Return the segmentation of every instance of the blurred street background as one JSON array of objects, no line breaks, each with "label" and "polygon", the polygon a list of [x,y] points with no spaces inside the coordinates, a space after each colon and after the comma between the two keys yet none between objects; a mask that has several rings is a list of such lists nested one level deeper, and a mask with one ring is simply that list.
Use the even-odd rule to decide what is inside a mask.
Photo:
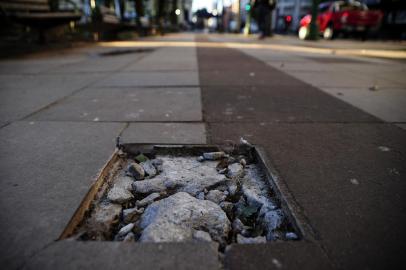
[{"label": "blurred street background", "polygon": [[[151,0],[0,0],[1,29],[0,54],[0,265],[5,269],[362,269],[398,269],[405,264],[406,126],[406,0],[333,1],[305,0],[252,1]],[[289,195],[297,205],[295,211],[304,217],[306,234],[298,241],[233,246],[220,255],[207,244],[134,244],[111,242],[56,241],[86,194],[94,177],[113,153],[117,135],[123,142],[161,144],[210,144],[221,145],[239,141],[241,137],[264,148],[288,189]]]}]

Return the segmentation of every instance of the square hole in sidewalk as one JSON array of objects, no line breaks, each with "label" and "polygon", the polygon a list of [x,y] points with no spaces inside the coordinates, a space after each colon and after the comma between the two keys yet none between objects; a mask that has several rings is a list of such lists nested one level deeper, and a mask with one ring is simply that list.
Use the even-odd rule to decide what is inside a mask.
[{"label": "square hole in sidewalk", "polygon": [[233,244],[257,244],[278,241],[300,240],[301,234],[287,201],[279,190],[279,184],[275,180],[275,172],[271,167],[262,150],[249,144],[219,147],[200,145],[156,145],[122,144],[114,153],[102,170],[59,239],[72,238],[83,241],[90,241],[163,242],[217,242],[220,251],[224,251],[227,246]]}]

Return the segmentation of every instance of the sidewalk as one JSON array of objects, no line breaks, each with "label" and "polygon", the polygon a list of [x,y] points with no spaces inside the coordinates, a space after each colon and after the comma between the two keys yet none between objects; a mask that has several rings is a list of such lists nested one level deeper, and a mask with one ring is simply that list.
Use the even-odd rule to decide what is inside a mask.
[{"label": "sidewalk", "polygon": [[[238,141],[241,136],[264,147],[294,197],[304,221],[304,241],[234,246],[224,255],[225,269],[378,269],[394,267],[404,262],[406,215],[403,202],[406,195],[405,175],[406,131],[406,97],[405,64],[396,60],[359,57],[348,57],[303,53],[290,53],[271,50],[207,46],[214,42],[230,42],[229,37],[179,34],[147,39],[149,46],[125,47],[132,43],[112,43],[72,50],[63,54],[0,62],[0,235],[1,265],[8,269],[129,269],[219,269],[221,265],[217,251],[208,244],[131,244],[110,242],[77,242],[68,240],[55,242],[86,193],[94,176],[113,152],[116,136],[121,135],[124,142],[198,144],[212,143],[221,144],[228,140]],[[123,52],[128,52],[104,57],[100,53]],[[368,90],[377,84],[377,91]]]}]

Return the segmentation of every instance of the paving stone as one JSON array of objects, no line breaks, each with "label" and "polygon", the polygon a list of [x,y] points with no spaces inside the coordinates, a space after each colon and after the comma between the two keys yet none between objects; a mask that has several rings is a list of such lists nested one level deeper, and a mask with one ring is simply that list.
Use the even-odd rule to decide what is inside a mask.
[{"label": "paving stone", "polygon": [[132,72],[123,72],[117,73],[107,78],[96,83],[95,86],[100,87],[131,87],[154,86],[199,86],[199,80],[197,72],[193,71],[171,71],[169,72],[152,72],[144,73],[140,72],[136,73]]},{"label": "paving stone", "polygon": [[283,243],[278,243],[254,245],[234,245],[226,252],[225,259],[225,268],[230,270],[241,269],[251,270],[258,269],[334,269],[334,266],[329,262],[328,258],[315,244],[307,243],[290,242],[290,243],[285,242]]},{"label": "paving stone", "polygon": [[39,122],[31,126],[29,122],[17,122],[0,129],[0,195],[1,199],[0,208],[0,247],[1,251],[0,262],[5,268],[12,269],[20,267],[27,258],[47,245],[57,239],[90,187],[94,177],[110,156],[114,148],[114,139],[122,128],[124,124],[72,123]]},{"label": "paving stone", "polygon": [[145,57],[139,61],[129,66],[124,69],[126,71],[136,71],[141,72],[150,71],[181,71],[192,70],[197,72],[198,67],[196,53],[196,48],[192,47],[183,48],[169,47],[164,48],[159,48],[154,52],[149,54]]},{"label": "paving stone", "polygon": [[194,123],[131,123],[127,129],[125,129],[122,135],[122,139],[124,142],[145,143],[171,143],[194,144],[202,144],[206,143],[206,133],[204,124]]},{"label": "paving stone", "polygon": [[146,88],[142,89],[126,88],[89,88],[74,95],[42,112],[31,117],[32,120],[44,120],[98,121],[150,121],[154,122],[177,121],[202,121],[202,116],[201,109],[200,92],[199,88]]},{"label": "paving stone", "polygon": [[202,242],[196,243],[182,243],[178,244],[172,243],[152,244],[148,244],[113,242],[85,242],[63,241],[54,243],[31,258],[22,269],[61,269],[65,270],[72,269],[127,269],[136,267],[138,269],[157,269],[180,270],[195,269],[200,270],[217,270],[221,269],[218,259],[216,245]]}]

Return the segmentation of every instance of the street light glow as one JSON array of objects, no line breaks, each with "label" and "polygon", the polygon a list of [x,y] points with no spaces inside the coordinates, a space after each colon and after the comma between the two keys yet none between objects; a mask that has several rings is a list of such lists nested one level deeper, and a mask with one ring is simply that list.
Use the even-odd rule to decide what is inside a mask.
[{"label": "street light glow", "polygon": [[176,9],[175,12],[175,13],[178,17],[181,13],[180,9]]}]

